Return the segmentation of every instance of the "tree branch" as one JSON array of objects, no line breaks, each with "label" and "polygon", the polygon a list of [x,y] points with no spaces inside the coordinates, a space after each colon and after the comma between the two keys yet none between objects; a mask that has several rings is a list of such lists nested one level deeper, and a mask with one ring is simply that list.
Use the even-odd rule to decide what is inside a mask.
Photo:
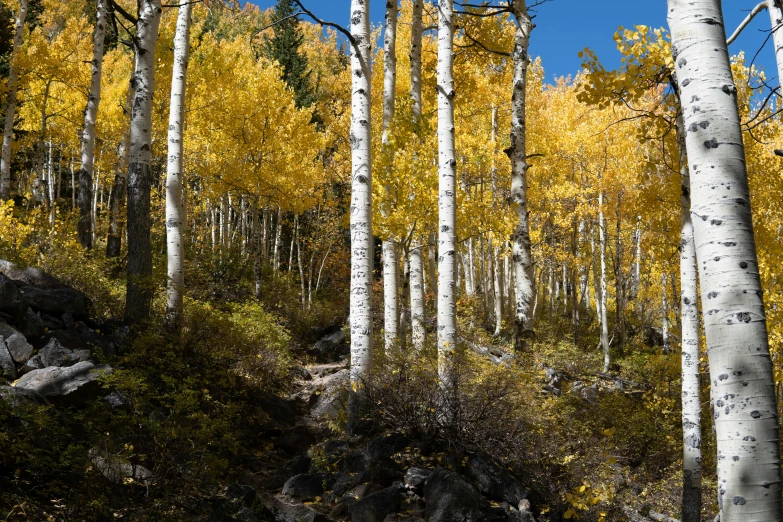
[{"label": "tree branch", "polygon": [[768,8],[768,0],[762,0],[757,6],[753,8],[743,21],[742,21],[734,32],[727,40],[727,46],[734,42],[739,35],[747,26],[753,19],[756,15]]},{"label": "tree branch", "polygon": [[294,1],[304,13],[320,25],[333,28],[337,30],[343,34],[350,42],[353,46],[357,46],[354,38],[350,32],[338,24],[331,22],[327,22],[322,20],[316,16],[310,11],[306,9],[300,0],[294,0]]},{"label": "tree branch", "polygon": [[463,34],[476,45],[477,45],[487,52],[507,57],[509,57],[512,55],[509,52],[499,51],[488,47],[473,37],[463,28]]},{"label": "tree branch", "polygon": [[137,24],[138,20],[137,18],[131,15],[126,11],[114,0],[109,0],[109,2],[113,8],[113,10],[121,15],[129,21],[133,23],[134,25]]}]

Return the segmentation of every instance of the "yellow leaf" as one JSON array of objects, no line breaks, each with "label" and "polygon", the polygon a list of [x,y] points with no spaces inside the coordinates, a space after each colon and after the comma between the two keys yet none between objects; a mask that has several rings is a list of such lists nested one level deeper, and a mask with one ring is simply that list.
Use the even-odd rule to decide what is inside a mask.
[{"label": "yellow leaf", "polygon": [[569,509],[564,513],[563,518],[567,519],[571,519],[574,516],[575,512],[571,509]]}]

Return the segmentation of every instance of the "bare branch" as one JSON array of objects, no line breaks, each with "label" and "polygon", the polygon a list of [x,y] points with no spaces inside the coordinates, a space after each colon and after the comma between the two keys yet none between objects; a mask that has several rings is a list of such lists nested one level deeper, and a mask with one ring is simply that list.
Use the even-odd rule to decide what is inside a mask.
[{"label": "bare branch", "polygon": [[294,0],[294,1],[304,13],[320,25],[333,28],[337,30],[347,37],[351,44],[355,46],[356,44],[355,40],[351,33],[347,30],[338,24],[331,22],[324,21],[317,17],[312,12],[305,8],[300,0]]},{"label": "bare branch", "polygon": [[754,7],[746,17],[740,24],[734,32],[727,40],[727,45],[731,45],[745,28],[753,19],[756,15],[768,8],[768,0],[763,0],[755,7]]},{"label": "bare branch", "polygon": [[121,15],[129,21],[133,23],[134,25],[138,22],[137,18],[131,15],[126,11],[114,0],[109,0],[109,2],[113,8],[113,10]]}]

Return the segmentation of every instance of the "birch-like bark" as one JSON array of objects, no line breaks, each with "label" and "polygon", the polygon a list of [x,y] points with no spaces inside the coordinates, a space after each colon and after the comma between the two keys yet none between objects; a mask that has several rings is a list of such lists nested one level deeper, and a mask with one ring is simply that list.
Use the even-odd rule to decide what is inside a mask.
[{"label": "birch-like bark", "polygon": [[783,2],[780,0],[767,0],[767,6],[770,18],[773,41],[778,75],[778,82],[780,86],[783,81]]},{"label": "birch-like bark", "polygon": [[503,313],[503,296],[502,269],[499,260],[499,247],[493,247],[492,243],[492,239],[490,239],[490,249],[493,263],[494,291],[494,303],[495,325],[494,336],[498,336],[501,334]]},{"label": "birch-like bark", "polygon": [[79,188],[78,201],[80,213],[77,227],[79,240],[82,246],[88,250],[92,249],[93,239],[92,222],[90,205],[92,197],[92,185],[95,136],[95,127],[100,101],[101,89],[102,66],[104,51],[104,41],[107,11],[106,0],[97,0],[96,21],[93,38],[93,55],[91,67],[91,81],[87,104],[84,113],[84,125],[81,138],[81,167],[79,173]]},{"label": "birch-like bark", "polygon": [[670,346],[668,322],[668,313],[667,290],[667,276],[665,272],[662,275],[662,324],[661,322],[662,330],[663,348],[662,346],[663,353],[668,355],[670,350]]},{"label": "birch-like bark", "polygon": [[[109,225],[107,239],[106,254],[108,258],[119,257],[121,248],[123,234],[120,217],[120,211],[125,198],[128,167],[129,132],[124,132],[118,147],[118,159],[115,171],[115,175],[109,202]],[[132,113],[132,105],[135,94],[135,79],[131,78],[127,93],[125,105],[127,114]]]},{"label": "birch-like bark", "polygon": [[137,28],[134,75],[135,81],[135,93],[131,116],[128,180],[128,203],[127,212],[128,248],[125,320],[130,323],[138,323],[149,319],[153,294],[153,287],[150,280],[152,273],[152,257],[150,231],[151,149],[152,100],[154,89],[154,74],[156,46],[161,14],[161,0],[140,0]]},{"label": "birch-like bark", "polygon": [[279,271],[280,259],[280,254],[282,235],[282,208],[278,207],[276,223],[275,238],[273,252],[273,267],[275,274]]},{"label": "birch-like bark", "polygon": [[2,149],[0,153],[0,199],[7,200],[11,198],[11,187],[10,172],[11,152],[13,140],[13,129],[16,112],[17,96],[18,67],[17,63],[22,44],[24,29],[28,8],[28,0],[20,0],[20,6],[15,21],[15,30],[14,41],[7,83],[8,91],[5,115]]},{"label": "birch-like bark", "polygon": [[608,331],[607,306],[606,256],[606,241],[605,222],[603,208],[603,189],[601,185],[599,196],[599,212],[598,217],[599,239],[600,275],[600,343],[604,353],[604,358],[603,371],[608,372],[610,364],[610,351]]},{"label": "birch-like bark", "polygon": [[[386,7],[384,41],[384,72],[382,132],[383,154],[386,162],[387,179],[391,179],[391,174],[393,170],[393,153],[390,142],[389,127],[394,117],[395,109],[396,74],[397,61],[396,56],[397,1],[387,1]],[[393,238],[387,238],[382,242],[384,297],[384,330],[385,347],[388,351],[398,341],[400,316],[399,311],[398,265],[397,246]],[[392,187],[387,184],[384,188],[387,204],[383,209],[384,217],[388,217],[393,195]]]},{"label": "birch-like bark", "polygon": [[682,120],[682,114],[678,112],[676,129],[680,163],[681,203],[680,281],[681,293],[681,359],[682,389],[683,485],[682,522],[699,522],[701,514],[702,455],[701,448],[701,410],[699,386],[699,342],[698,319],[697,270],[696,255],[690,209],[690,176],[688,168],[685,140],[685,132]]},{"label": "birch-like bark", "polygon": [[721,8],[720,0],[668,0],[668,21],[672,38],[672,50],[681,100],[691,181],[691,208],[697,257],[712,389],[714,393],[719,499],[722,522],[783,520],[778,417],[773,374],[752,221],[744,148]]},{"label": "birch-like bark", "polygon": [[190,44],[190,32],[192,3],[186,2],[179,7],[174,43],[174,61],[172,75],[171,96],[168,135],[168,156],[166,186],[166,227],[167,249],[167,299],[166,312],[168,324],[175,329],[180,327],[183,305],[184,283],[183,263],[184,259],[184,234],[183,227],[187,224],[182,194],[183,176],[183,146],[185,115],[185,101]]},{"label": "birch-like bark", "polygon": [[436,301],[438,297],[438,258],[436,234],[431,230],[428,234],[428,276],[431,291]]},{"label": "birch-like bark", "polygon": [[[254,198],[252,206],[252,241],[253,259],[254,285],[254,294],[256,299],[260,299],[262,295],[262,280],[261,259],[262,255],[261,236],[259,222],[258,203],[258,199]],[[214,225],[212,230],[213,244],[214,246],[215,232]],[[298,219],[296,222],[298,228]]]},{"label": "birch-like bark", "polygon": [[528,168],[526,146],[526,75],[529,62],[528,50],[531,31],[534,26],[528,13],[525,0],[516,0],[510,4],[517,23],[513,53],[513,85],[511,127],[511,150],[510,154],[512,169],[511,199],[517,215],[517,224],[512,235],[513,247],[513,259],[515,282],[515,314],[514,331],[515,349],[524,348],[524,338],[530,328],[530,312],[534,292],[527,198],[527,172]]},{"label": "birch-like bark", "polygon": [[456,266],[456,175],[454,108],[455,93],[453,75],[453,34],[454,30],[453,9],[453,0],[438,0],[438,59],[437,72],[438,118],[437,132],[438,136],[439,206],[438,288],[437,313],[438,348],[438,368],[442,385],[448,392],[452,391],[455,385],[452,367],[452,356],[456,346],[456,296],[455,292]]},{"label": "birch-like bark", "polygon": [[[425,292],[423,254],[424,245],[420,234],[415,233],[409,259],[410,267],[410,295],[412,342],[415,351],[421,351],[424,347],[426,339],[426,332],[424,324],[425,310]],[[421,115],[421,72],[422,20],[423,0],[412,0],[412,15],[410,61],[410,96],[412,104],[413,125],[418,125]],[[430,285],[434,283],[434,277],[430,277]]]},{"label": "birch-like bark", "polygon": [[351,48],[352,105],[350,129],[350,140],[352,152],[352,175],[350,224],[351,234],[351,279],[350,302],[351,354],[350,380],[352,392],[349,397],[348,426],[349,433],[356,432],[361,414],[361,398],[358,392],[371,366],[372,358],[372,322],[371,295],[373,264],[373,246],[371,212],[372,206],[371,139],[371,74],[370,51],[372,45],[369,20],[369,0],[351,0],[351,33],[353,40]]}]

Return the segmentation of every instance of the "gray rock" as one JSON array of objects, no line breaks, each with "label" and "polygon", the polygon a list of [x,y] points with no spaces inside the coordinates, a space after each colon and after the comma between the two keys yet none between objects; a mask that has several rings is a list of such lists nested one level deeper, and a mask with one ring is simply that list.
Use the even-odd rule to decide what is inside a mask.
[{"label": "gray rock", "polygon": [[9,353],[15,362],[21,364],[28,360],[31,356],[33,352],[33,346],[28,343],[24,335],[8,324],[0,323],[0,335],[4,338],[5,344]]},{"label": "gray rock", "polygon": [[43,326],[49,330],[60,330],[65,328],[64,323],[59,319],[47,314],[40,314]]},{"label": "gray rock", "polygon": [[350,352],[350,347],[347,346],[345,332],[341,329],[333,333],[324,337],[313,346],[313,350],[318,358],[323,361],[337,361],[341,356],[346,355]]},{"label": "gray rock", "polygon": [[265,505],[274,513],[276,522],[328,522],[327,517],[308,506],[277,497],[273,497],[265,500]]},{"label": "gray rock", "polygon": [[20,288],[26,302],[34,309],[46,314],[50,314],[56,317],[68,312],[72,314],[75,319],[88,319],[92,304],[91,300],[81,292],[71,288],[56,288],[48,289],[29,285]]},{"label": "gray rock", "polygon": [[28,307],[21,323],[21,332],[28,340],[33,342],[45,334],[45,326],[39,313],[35,313],[32,309]]},{"label": "gray rock", "polygon": [[32,285],[47,289],[63,288],[68,287],[63,282],[40,269],[35,267],[21,268],[6,260],[0,260],[0,272],[15,282],[19,286]]},{"label": "gray rock", "polygon": [[500,502],[504,501],[515,507],[521,500],[527,497],[527,492],[517,480],[506,470],[495,464],[486,453],[477,453],[469,457],[466,467],[467,473],[473,480],[480,490],[487,498]]},{"label": "gray rock", "polygon": [[64,367],[71,366],[79,362],[85,361],[90,358],[90,351],[82,349],[73,350],[65,347],[55,338],[51,338],[45,347],[40,350],[38,355],[44,366],[47,367],[51,366]]},{"label": "gray rock", "polygon": [[18,371],[18,375],[24,375],[34,370],[46,368],[41,360],[40,356],[36,355],[28,360]]},{"label": "gray rock", "polygon": [[291,498],[304,501],[313,500],[317,497],[322,496],[326,490],[331,488],[335,481],[334,475],[328,473],[309,473],[305,474],[296,475],[288,480],[283,487],[282,492],[283,495]]},{"label": "gray rock", "polygon": [[426,481],[424,493],[426,501],[426,517],[429,522],[477,522],[484,519],[479,509],[480,501],[480,495],[476,488],[458,474],[445,471],[442,467],[437,467]]},{"label": "gray rock", "polygon": [[131,464],[112,455],[106,454],[95,448],[89,451],[89,459],[95,468],[109,481],[120,484],[128,482],[132,480],[149,487],[154,481],[154,474],[144,466]]},{"label": "gray rock", "polygon": [[7,348],[3,337],[0,335],[0,372],[2,376],[9,380],[15,380],[17,377],[17,373],[16,366],[12,357]]},{"label": "gray rock", "polygon": [[409,444],[409,438],[402,434],[398,433],[387,433],[371,440],[367,446],[367,453],[371,459],[376,459],[391,458],[395,454],[403,450]]},{"label": "gray rock", "polygon": [[25,405],[38,404],[43,402],[40,396],[34,392],[27,390],[21,389],[11,386],[0,386],[0,396],[3,399],[14,408],[17,408]]},{"label": "gray rock", "polygon": [[110,340],[86,327],[82,327],[79,331],[75,330],[58,330],[47,332],[42,340],[47,343],[53,338],[56,338],[63,346],[72,350],[87,349],[107,355],[115,354],[114,345]]},{"label": "gray rock", "polygon": [[358,501],[350,507],[350,512],[353,520],[365,522],[383,522],[386,516],[391,513],[397,511],[400,505],[401,490],[401,486],[399,483],[367,496]]},{"label": "gray rock", "polygon": [[72,366],[64,368],[52,367],[31,371],[23,376],[16,384],[17,388],[33,391],[53,401],[60,401],[66,403],[73,404],[96,398],[100,389],[99,377],[103,374],[111,372],[111,367],[107,365],[96,365],[88,361],[82,361]]},{"label": "gray rock", "polygon": [[426,468],[414,466],[408,469],[405,476],[405,486],[410,490],[423,497],[424,485],[427,479],[432,474],[432,470]]},{"label": "gray rock", "polygon": [[329,419],[337,417],[344,408],[347,403],[347,396],[350,372],[347,368],[330,375],[309,381],[314,388],[315,399],[312,404],[310,415],[315,418],[320,419]]},{"label": "gray rock", "polygon": [[75,321],[73,316],[70,312],[66,312],[62,314],[62,321],[67,329],[72,330],[70,329],[75,329],[76,325],[75,326]]},{"label": "gray rock", "polygon": [[383,490],[384,488],[377,484],[370,482],[355,487],[345,494],[346,497],[350,497],[356,500],[360,500],[368,496]]},{"label": "gray rock", "polygon": [[14,321],[20,321],[23,317],[27,307],[22,294],[12,280],[0,272],[0,312],[4,312],[10,315]]},{"label": "gray rock", "polygon": [[104,401],[113,409],[124,408],[128,406],[128,402],[125,396],[119,392],[114,391],[104,397]]}]

